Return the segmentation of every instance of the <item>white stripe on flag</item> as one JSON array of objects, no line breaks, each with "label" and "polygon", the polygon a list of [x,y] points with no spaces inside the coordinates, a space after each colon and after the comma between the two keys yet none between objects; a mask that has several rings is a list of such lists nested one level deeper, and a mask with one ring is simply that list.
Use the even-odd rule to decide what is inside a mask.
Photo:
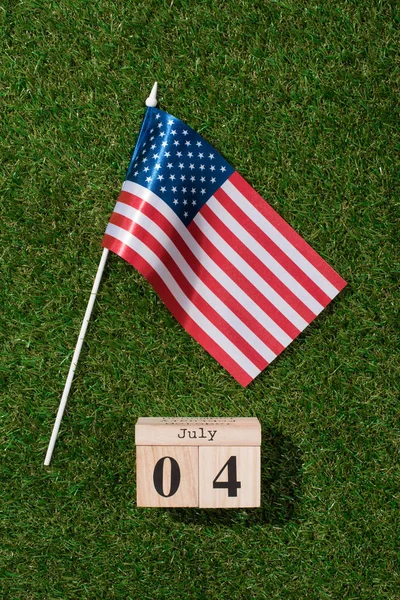
[{"label": "white stripe on flag", "polygon": [[312,280],[331,298],[335,297],[338,293],[338,289],[329,282],[323,274],[319,271],[308,261],[306,257],[302,254],[259,212],[231,182],[227,179],[221,187],[230,197],[263,232]]},{"label": "white stripe on flag", "polygon": [[[139,225],[153,236],[171,256],[190,284],[209,305],[230,325],[236,330],[243,339],[248,341],[254,348],[267,362],[271,362],[276,356],[254,332],[244,323],[240,319],[219,297],[208,287],[204,283],[198,275],[193,270],[187,261],[170,238],[157,223],[138,210],[118,201],[114,209],[114,213],[120,214],[130,219]],[[124,240],[131,238],[125,236]]]},{"label": "white stripe on flag", "polygon": [[[257,289],[292,323],[301,331],[307,327],[308,323],[243,259],[232,247],[206,220],[200,212],[195,216],[194,221],[199,228],[203,233],[216,247]],[[211,200],[206,204],[209,205]]]},{"label": "white stripe on flag", "polygon": [[185,294],[169,271],[154,252],[146,245],[126,230],[113,224],[109,223],[106,230],[106,234],[110,235],[129,247],[136,252],[156,271],[182,308],[193,320],[202,329],[228,354],[253,378],[259,374],[260,370],[204,315],[197,308]]},{"label": "white stripe on flag", "polygon": [[[227,273],[220,268],[217,264],[196,241],[179,218],[170,207],[155,194],[146,188],[130,181],[125,181],[122,187],[123,190],[136,196],[147,202],[164,216],[170,223],[188,246],[195,256],[207,271],[213,275],[218,281],[244,308],[249,313],[264,327],[269,331],[271,335],[285,347],[290,344],[292,338],[284,331],[279,326],[241,287],[232,280]],[[302,326],[297,328],[301,330],[305,328],[307,324],[302,318],[295,313],[297,322]],[[294,311],[289,307],[290,311]]]},{"label": "white stripe on flag", "polygon": [[207,204],[213,212],[232,232],[245,246],[266,265],[268,265],[269,270],[273,273],[316,315],[323,311],[323,306],[288,273],[271,254],[269,254],[263,246],[243,227],[238,222],[222,205],[217,198],[211,197]]}]

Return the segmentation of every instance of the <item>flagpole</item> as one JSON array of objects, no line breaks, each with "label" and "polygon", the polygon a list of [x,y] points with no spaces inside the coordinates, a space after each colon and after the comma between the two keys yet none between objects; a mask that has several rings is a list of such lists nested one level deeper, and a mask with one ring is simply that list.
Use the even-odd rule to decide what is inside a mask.
[{"label": "flagpole", "polygon": [[[89,300],[83,320],[75,349],[61,399],[44,462],[44,466],[49,466],[51,461],[54,448],[63,416],[72,383],[89,322],[101,280],[109,253],[108,249],[104,248],[93,285]],[[150,95],[146,100],[146,106],[154,108],[157,104],[157,82],[155,82],[151,91]]]},{"label": "flagpole", "polygon": [[102,276],[109,252],[108,248],[104,248],[88,303],[75,349],[60,403],[45,459],[44,464],[46,466],[50,465],[52,455],[63,415],[78,362],[81,350],[92,311]]}]

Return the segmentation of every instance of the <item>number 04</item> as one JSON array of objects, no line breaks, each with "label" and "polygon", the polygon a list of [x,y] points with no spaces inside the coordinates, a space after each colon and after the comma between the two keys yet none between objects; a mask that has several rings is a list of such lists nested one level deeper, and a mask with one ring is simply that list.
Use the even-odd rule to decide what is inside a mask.
[{"label": "number 04", "polygon": [[[167,498],[173,496],[179,489],[181,478],[181,474],[179,466],[176,460],[171,457],[162,457],[156,464],[153,473],[153,480],[154,486],[158,494]],[[213,489],[227,489],[228,493],[228,497],[237,497],[237,490],[241,488],[241,482],[237,480],[237,456],[231,456],[213,480]],[[164,476],[164,464],[166,460],[170,461],[171,470],[170,477],[170,485],[168,494],[164,490],[163,482]],[[227,481],[222,481],[218,480],[227,468]]]}]

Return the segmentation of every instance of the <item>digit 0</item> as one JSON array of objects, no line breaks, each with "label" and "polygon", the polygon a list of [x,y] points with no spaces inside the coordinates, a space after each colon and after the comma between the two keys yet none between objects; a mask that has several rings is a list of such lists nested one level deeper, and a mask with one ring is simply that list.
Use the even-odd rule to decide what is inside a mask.
[{"label": "digit 0", "polygon": [[[155,466],[153,474],[153,478],[154,486],[159,495],[167,498],[173,496],[177,491],[179,487],[181,477],[179,465],[175,459],[167,456],[159,459]],[[170,486],[169,493],[164,493],[163,481],[164,479],[164,464],[166,460],[170,460],[170,467],[171,471],[170,478]]]}]

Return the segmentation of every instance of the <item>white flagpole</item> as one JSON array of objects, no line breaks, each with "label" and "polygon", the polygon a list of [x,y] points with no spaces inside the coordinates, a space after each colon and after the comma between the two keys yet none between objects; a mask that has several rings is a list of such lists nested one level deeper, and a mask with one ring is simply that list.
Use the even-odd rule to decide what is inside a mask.
[{"label": "white flagpole", "polygon": [[[88,304],[86,310],[70,367],[58,410],[55,422],[45,458],[44,465],[49,466],[51,461],[54,448],[65,408],[79,358],[84,339],[99,287],[105,266],[109,252],[108,248],[104,248],[93,285]],[[154,108],[157,104],[157,82],[155,82],[149,97],[146,100],[146,106]]]},{"label": "white flagpole", "polygon": [[67,378],[52,433],[45,459],[44,464],[46,467],[50,464],[54,447],[65,408],[72,383],[79,358],[81,350],[90,318],[102,276],[109,252],[108,248],[104,248],[88,303],[77,342]]}]

